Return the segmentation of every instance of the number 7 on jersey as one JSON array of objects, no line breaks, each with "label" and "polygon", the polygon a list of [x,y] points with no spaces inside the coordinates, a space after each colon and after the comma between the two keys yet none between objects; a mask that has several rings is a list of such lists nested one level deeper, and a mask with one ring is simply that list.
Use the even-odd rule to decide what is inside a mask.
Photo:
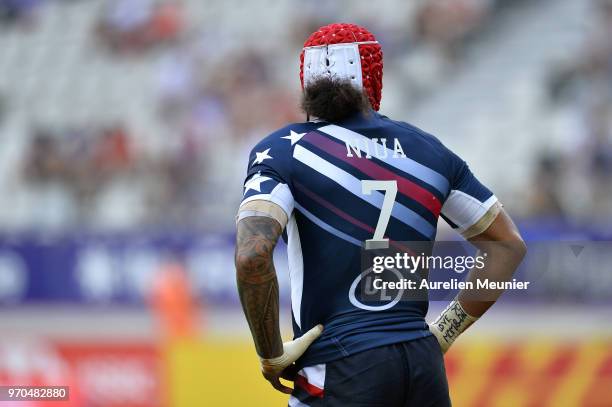
[{"label": "number 7 on jersey", "polygon": [[385,191],[383,203],[378,221],[375,230],[373,238],[365,241],[365,250],[376,249],[383,249],[389,247],[389,238],[383,238],[390,219],[393,206],[397,193],[397,181],[393,180],[389,181],[371,180],[362,180],[362,194],[370,195],[373,190]]}]

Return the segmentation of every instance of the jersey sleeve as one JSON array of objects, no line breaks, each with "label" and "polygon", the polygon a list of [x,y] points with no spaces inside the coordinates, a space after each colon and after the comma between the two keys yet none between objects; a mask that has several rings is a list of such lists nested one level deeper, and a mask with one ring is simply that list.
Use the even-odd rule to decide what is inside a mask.
[{"label": "jersey sleeve", "polygon": [[466,238],[475,236],[485,231],[495,219],[499,213],[501,207],[496,196],[474,176],[467,163],[450,151],[451,156],[450,175],[450,192],[441,210],[441,215],[449,224]]},{"label": "jersey sleeve", "polygon": [[[294,206],[294,200],[289,185],[289,172],[284,161],[285,156],[282,150],[265,143],[261,143],[251,151],[248,165],[246,178],[243,187],[243,197],[240,205],[239,218],[257,215],[266,215],[279,219],[275,208],[280,207],[287,219],[291,216]],[[271,203],[276,205],[268,205]]]}]

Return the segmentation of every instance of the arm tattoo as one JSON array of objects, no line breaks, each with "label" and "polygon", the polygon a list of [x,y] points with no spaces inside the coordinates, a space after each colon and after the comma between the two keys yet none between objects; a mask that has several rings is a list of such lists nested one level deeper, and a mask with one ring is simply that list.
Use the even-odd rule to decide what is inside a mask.
[{"label": "arm tattoo", "polygon": [[280,224],[276,220],[266,217],[248,217],[239,221],[238,225],[235,260],[238,290],[243,309],[256,346],[257,353],[263,358],[271,358],[280,356],[283,352],[283,347],[279,324],[279,298],[278,283],[273,262],[273,251],[278,239],[282,232]]}]

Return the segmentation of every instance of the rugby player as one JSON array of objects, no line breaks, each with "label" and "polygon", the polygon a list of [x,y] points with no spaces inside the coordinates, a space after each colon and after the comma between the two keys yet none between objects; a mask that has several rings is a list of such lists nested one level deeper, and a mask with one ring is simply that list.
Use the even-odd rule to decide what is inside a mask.
[{"label": "rugby player", "polygon": [[[501,242],[495,246],[495,260],[477,272],[481,278],[508,280],[525,254],[525,246],[517,229],[494,194],[477,180],[466,163],[435,137],[407,123],[396,121],[377,113],[381,102],[383,63],[381,47],[372,33],[360,26],[349,24],[331,24],[315,31],[305,43],[300,58],[300,77],[303,89],[302,107],[309,121],[291,124],[267,136],[253,148],[249,159],[243,199],[237,215],[237,235],[235,259],[239,296],[260,358],[262,375],[280,392],[290,393],[289,406],[450,406],[450,401],[443,356],[458,336],[483,315],[501,294],[501,289],[485,301],[472,298],[462,290],[431,326],[425,322],[428,302],[406,301],[374,307],[357,300],[354,283],[360,274],[360,250],[392,241],[434,241],[439,216],[475,245],[485,241]],[[294,340],[282,343],[279,325],[279,290],[273,260],[273,249],[282,235],[288,246]],[[295,381],[293,390],[282,383],[280,378]],[[467,280],[476,278],[471,271]]]}]

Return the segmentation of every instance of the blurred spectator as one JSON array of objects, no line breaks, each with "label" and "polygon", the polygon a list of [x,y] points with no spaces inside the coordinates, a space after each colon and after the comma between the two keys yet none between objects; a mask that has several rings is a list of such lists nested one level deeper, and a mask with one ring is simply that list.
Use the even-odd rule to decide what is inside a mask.
[{"label": "blurred spectator", "polygon": [[530,207],[531,205],[531,214],[535,216],[549,218],[561,218],[565,215],[561,195],[563,192],[563,175],[562,171],[563,167],[562,158],[552,155],[541,155],[536,166],[536,171],[533,177],[534,183],[531,189],[532,193]]},{"label": "blurred spectator", "polygon": [[482,24],[490,10],[488,1],[478,0],[433,0],[425,3],[417,17],[417,35],[423,42],[435,44],[448,58],[453,58],[460,50],[463,42]]},{"label": "blurred spectator", "polygon": [[0,0],[0,26],[5,25],[26,24],[32,21],[32,19],[36,10],[41,4],[43,0]]},{"label": "blurred spectator", "polygon": [[28,155],[25,162],[25,170],[27,178],[35,182],[43,182],[64,176],[66,172],[65,164],[60,154],[56,138],[42,129],[37,129],[34,134]]},{"label": "blurred spectator", "polygon": [[[562,171],[557,164],[554,170],[544,171],[548,176],[548,183],[541,183],[542,195],[551,195],[554,188],[554,195],[559,196],[562,192],[559,182],[560,171],[567,177],[575,178],[574,184],[584,185],[579,207],[571,207],[576,199],[556,200],[552,207],[562,206],[559,211],[572,211],[576,218],[595,218],[612,216],[612,136],[612,43],[608,40],[612,34],[612,0],[596,0],[596,6],[600,11],[597,22],[592,28],[592,33],[586,42],[582,55],[578,55],[566,63],[552,69],[549,84],[549,95],[553,108],[565,115],[572,115],[578,118],[579,127],[575,131],[576,146],[567,146],[564,157],[557,160],[564,163]],[[536,215],[542,212],[542,202],[536,201],[530,209]]]},{"label": "blurred spectator", "polygon": [[128,135],[125,129],[122,125],[117,124],[102,130],[100,140],[93,153],[93,160],[95,165],[95,169],[100,172],[118,172],[127,169],[131,165],[132,157]]},{"label": "blurred spectator", "polygon": [[111,50],[118,53],[124,53],[144,51],[158,45],[168,44],[178,39],[184,28],[181,3],[177,0],[170,0],[156,3],[152,0],[115,0],[107,7],[107,11],[97,25],[97,33],[100,40]]},{"label": "blurred spectator", "polygon": [[[274,45],[240,35],[238,27],[227,27],[232,36],[221,34],[210,25],[195,26],[197,18],[213,22],[219,10],[212,6],[199,10],[202,15],[187,15],[184,0],[108,0],[100,15],[99,7],[88,8],[96,23],[84,26],[87,33],[94,29],[98,40],[112,54],[130,54],[135,57],[124,61],[112,57],[102,61],[95,59],[99,49],[90,50],[92,65],[99,64],[100,72],[144,67],[158,68],[152,74],[157,97],[149,99],[152,114],[140,114],[123,104],[107,120],[93,113],[73,127],[71,113],[60,111],[52,126],[38,126],[27,143],[22,178],[35,196],[45,184],[59,203],[55,206],[70,213],[56,218],[98,228],[98,225],[125,228],[160,225],[210,226],[216,222],[227,225],[239,197],[240,179],[245,175],[242,159],[256,140],[289,122],[305,120],[298,107],[299,91],[297,76],[283,65],[279,67],[278,60],[293,64],[297,71],[297,53],[307,34],[344,10],[343,3],[316,1],[285,13],[294,24],[283,25],[289,31]],[[582,55],[571,55],[564,64],[555,64],[550,72],[550,100],[542,104],[561,117],[572,117],[577,124],[571,144],[557,151],[543,151],[536,161],[524,164],[533,169],[535,194],[525,206],[533,213],[578,217],[585,213],[604,213],[611,196],[609,185],[612,174],[610,115],[612,102],[612,0],[594,0],[599,5],[598,24],[593,24],[593,33]],[[483,28],[491,25],[499,7],[511,8],[518,0],[431,0],[397,8],[398,17],[355,12],[359,21],[381,35],[388,66],[389,95],[401,103],[401,110],[420,103],[436,92],[444,91],[445,83],[472,62],[463,59],[473,40],[488,33]],[[0,21],[27,21],[43,0],[0,0]],[[580,194],[568,192],[562,180],[565,176],[577,179],[577,184],[586,186]],[[37,78],[29,72],[19,90],[36,89],[36,92],[47,92],[47,86],[33,87]],[[29,53],[14,52],[12,58],[29,62]],[[66,55],[77,58],[80,47],[67,47]],[[5,100],[19,100],[9,87],[4,95]],[[113,100],[123,89],[115,89],[103,98]],[[149,78],[137,78],[138,86],[151,86]],[[46,55],[32,52],[32,60],[45,61]],[[197,1],[191,0],[188,11],[198,13]],[[580,195],[583,199],[578,205],[566,197]],[[70,2],[53,10],[62,13]],[[55,82],[44,82],[54,92]],[[24,123],[35,120],[24,113]],[[37,49],[38,39],[32,39],[32,46]],[[150,128],[160,132],[152,138]],[[118,79],[116,87],[127,85]],[[229,179],[236,187],[227,188]],[[13,120],[4,120],[11,127]]]},{"label": "blurred spectator", "polygon": [[491,16],[493,10],[491,2],[487,0],[431,0],[423,3],[417,11],[410,45],[411,51],[404,55],[401,70],[404,77],[403,85],[413,102],[418,102],[425,98],[442,85],[444,81],[459,65],[466,43],[472,38]]},{"label": "blurred spectator", "polygon": [[[68,198],[77,209],[75,220],[86,226],[96,225],[99,217],[113,218],[112,226],[121,228],[141,225],[169,217],[176,212],[173,208],[180,208],[186,214],[180,219],[171,218],[179,224],[181,220],[186,222],[190,212],[183,203],[190,200],[189,185],[198,185],[193,179],[197,168],[182,154],[154,159],[136,156],[131,148],[132,142],[126,128],[118,123],[108,126],[79,128],[64,130],[50,130],[46,127],[35,130],[26,156],[24,172],[25,178],[36,190],[52,184],[71,194]],[[121,213],[134,213],[138,211],[141,215],[125,218]],[[148,206],[144,202],[145,197],[154,198]],[[111,206],[101,205],[105,202]],[[152,184],[148,179],[155,180]]]}]

